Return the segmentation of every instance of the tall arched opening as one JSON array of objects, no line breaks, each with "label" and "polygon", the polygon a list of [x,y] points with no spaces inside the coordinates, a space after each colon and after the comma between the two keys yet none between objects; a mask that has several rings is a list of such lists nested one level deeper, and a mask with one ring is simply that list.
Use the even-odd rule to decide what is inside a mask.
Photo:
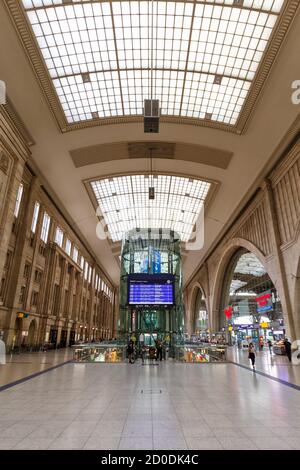
[{"label": "tall arched opening", "polygon": [[209,333],[208,316],[206,301],[204,297],[202,289],[196,285],[193,295],[192,303],[191,308],[191,330],[192,334],[198,337],[203,340],[207,338]]},{"label": "tall arched opening", "polygon": [[220,327],[229,344],[235,344],[242,345],[244,341],[251,341],[262,347],[269,339],[273,342],[283,339],[285,332],[285,328],[281,303],[278,293],[265,267],[255,254],[246,249],[241,247],[232,255],[224,272],[219,313],[220,316],[219,321]]}]

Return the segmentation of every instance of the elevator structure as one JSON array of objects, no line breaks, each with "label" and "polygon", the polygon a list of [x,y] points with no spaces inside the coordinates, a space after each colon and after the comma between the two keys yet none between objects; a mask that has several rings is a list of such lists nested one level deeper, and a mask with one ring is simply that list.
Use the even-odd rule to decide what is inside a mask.
[{"label": "elevator structure", "polygon": [[137,339],[141,338],[146,346],[152,346],[158,338],[168,346],[171,354],[174,346],[184,343],[184,307],[183,300],[180,237],[176,232],[164,229],[135,229],[126,233],[122,241],[120,287],[120,310],[118,329],[119,339],[126,341],[133,336]]}]

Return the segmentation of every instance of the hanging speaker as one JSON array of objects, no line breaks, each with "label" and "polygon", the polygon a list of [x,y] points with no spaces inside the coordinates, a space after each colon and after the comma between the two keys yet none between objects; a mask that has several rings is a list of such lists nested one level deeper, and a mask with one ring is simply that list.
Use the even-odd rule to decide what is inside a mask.
[{"label": "hanging speaker", "polygon": [[154,200],[155,198],[155,188],[153,187],[149,187],[149,200]]},{"label": "hanging speaker", "polygon": [[144,99],[144,132],[147,133],[158,133],[159,131],[159,100]]}]

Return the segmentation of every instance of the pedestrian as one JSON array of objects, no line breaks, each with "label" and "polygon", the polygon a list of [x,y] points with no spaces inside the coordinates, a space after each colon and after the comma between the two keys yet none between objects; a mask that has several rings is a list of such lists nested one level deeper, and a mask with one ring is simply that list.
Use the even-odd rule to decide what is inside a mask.
[{"label": "pedestrian", "polygon": [[272,341],[269,339],[267,343],[268,343],[268,346],[270,354],[272,354]]},{"label": "pedestrian", "polygon": [[142,364],[144,364],[146,356],[147,350],[144,344],[143,345],[141,349],[141,352]]},{"label": "pedestrian", "polygon": [[155,341],[156,345],[156,361],[158,361],[158,358],[161,362],[162,360],[162,344],[160,340],[159,339]]},{"label": "pedestrian", "polygon": [[253,369],[255,368],[255,349],[253,343],[251,343],[249,344],[248,353],[249,353],[248,356],[251,361]]},{"label": "pedestrian", "polygon": [[134,363],[134,346],[132,341],[131,340],[128,344],[127,349],[128,359],[130,364]]},{"label": "pedestrian", "polygon": [[285,338],[284,342],[286,354],[288,358],[289,362],[291,362],[291,354],[292,356],[291,349],[291,344],[287,338]]}]

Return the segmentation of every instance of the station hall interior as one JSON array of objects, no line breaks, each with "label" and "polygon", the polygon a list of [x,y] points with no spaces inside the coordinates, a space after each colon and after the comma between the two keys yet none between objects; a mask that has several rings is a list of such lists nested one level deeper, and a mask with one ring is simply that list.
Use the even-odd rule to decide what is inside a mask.
[{"label": "station hall interior", "polygon": [[1,0],[0,11],[0,450],[53,450],[300,450],[300,0],[147,0],[143,1],[89,0]]}]

